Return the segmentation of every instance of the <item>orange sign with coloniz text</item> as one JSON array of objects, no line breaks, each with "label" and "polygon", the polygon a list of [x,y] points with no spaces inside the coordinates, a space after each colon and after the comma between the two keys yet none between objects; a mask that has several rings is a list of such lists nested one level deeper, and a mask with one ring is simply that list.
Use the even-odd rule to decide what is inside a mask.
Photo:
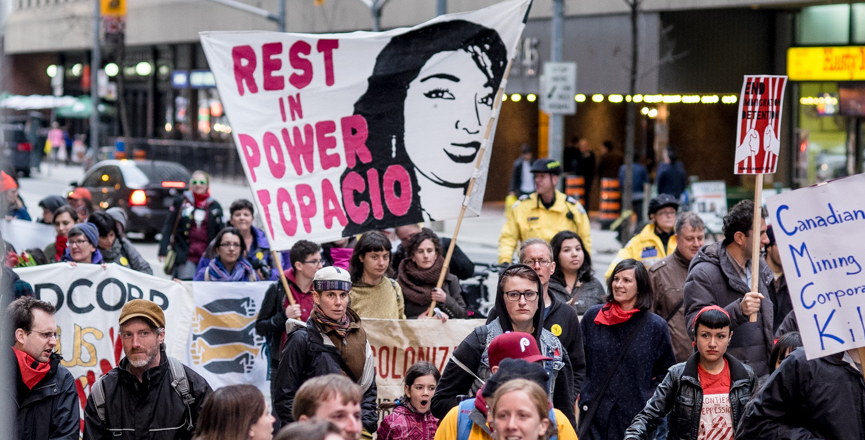
[{"label": "orange sign with coloniz text", "polygon": [[736,174],[772,174],[776,171],[780,147],[780,134],[784,92],[787,80],[787,76],[758,75],[745,77],[739,103],[734,172]]}]

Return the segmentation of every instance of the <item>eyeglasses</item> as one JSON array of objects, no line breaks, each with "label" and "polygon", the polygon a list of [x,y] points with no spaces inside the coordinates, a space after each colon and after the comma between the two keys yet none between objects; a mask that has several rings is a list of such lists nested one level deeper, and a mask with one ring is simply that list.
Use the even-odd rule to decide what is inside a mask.
[{"label": "eyeglasses", "polygon": [[205,180],[192,180],[191,183],[193,185],[206,185],[209,183]]},{"label": "eyeglasses", "polygon": [[538,264],[543,267],[545,267],[549,266],[552,262],[553,261],[542,259],[536,259],[532,260],[528,260],[522,261],[522,265],[523,264],[530,266],[534,266]]},{"label": "eyeglasses", "polygon": [[315,259],[317,260],[304,261],[303,264],[311,264],[317,266],[322,264],[324,262],[320,259]]},{"label": "eyeglasses", "polygon": [[69,246],[67,247],[77,246],[79,247],[85,244],[89,244],[90,242],[87,240],[75,240],[73,241],[68,241],[67,245]]},{"label": "eyeglasses", "polygon": [[518,291],[508,291],[504,293],[508,300],[513,301],[519,301],[520,297],[524,297],[527,302],[535,301],[538,297],[539,292],[530,290],[523,292]]},{"label": "eyeglasses", "polygon": [[229,249],[234,248],[239,248],[242,246],[238,243],[222,243],[218,246],[221,248]]},{"label": "eyeglasses", "polygon": [[52,331],[44,332],[39,332],[31,331],[31,333],[35,333],[42,337],[44,339],[49,340],[53,338],[55,339],[59,336],[58,335],[57,333]]}]

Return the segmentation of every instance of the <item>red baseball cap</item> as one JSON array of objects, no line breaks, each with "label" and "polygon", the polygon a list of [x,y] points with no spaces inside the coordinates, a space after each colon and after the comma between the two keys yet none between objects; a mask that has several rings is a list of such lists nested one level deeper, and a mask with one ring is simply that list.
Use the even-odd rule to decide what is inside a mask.
[{"label": "red baseball cap", "polygon": [[73,191],[69,192],[66,199],[75,199],[73,200],[82,199],[92,200],[92,196],[91,193],[88,189],[81,187],[76,187]]},{"label": "red baseball cap", "polygon": [[493,339],[488,348],[489,363],[491,368],[498,366],[501,361],[507,358],[524,360],[530,363],[541,361],[552,360],[551,358],[542,355],[536,342],[532,335],[524,332],[508,332]]}]

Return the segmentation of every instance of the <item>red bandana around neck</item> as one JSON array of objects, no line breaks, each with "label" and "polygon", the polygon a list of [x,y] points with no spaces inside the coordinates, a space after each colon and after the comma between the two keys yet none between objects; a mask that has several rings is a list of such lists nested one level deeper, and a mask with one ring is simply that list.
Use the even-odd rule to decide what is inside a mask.
[{"label": "red bandana around neck", "polygon": [[67,237],[61,236],[57,236],[55,240],[55,248],[56,246],[55,255],[56,261],[61,261],[67,247]]},{"label": "red bandana around neck", "polygon": [[613,301],[603,306],[594,319],[594,323],[601,325],[616,325],[627,321],[634,315],[640,311],[637,307],[628,311],[624,311],[617,302]]},{"label": "red bandana around neck", "polygon": [[208,192],[202,195],[201,194],[193,193],[194,200],[195,202],[196,208],[202,209],[206,207],[206,202],[210,196],[210,192],[208,190]]},{"label": "red bandana around neck", "polygon": [[46,376],[50,369],[50,363],[40,363],[28,354],[13,347],[13,350],[16,356],[23,381],[26,386],[31,389],[37,384]]}]

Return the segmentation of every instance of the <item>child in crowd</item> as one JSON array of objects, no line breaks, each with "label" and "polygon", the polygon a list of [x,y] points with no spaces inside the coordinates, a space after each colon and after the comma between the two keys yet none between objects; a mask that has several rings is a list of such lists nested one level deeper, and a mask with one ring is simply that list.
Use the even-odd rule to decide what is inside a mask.
[{"label": "child in crowd", "polygon": [[385,417],[378,428],[377,435],[379,440],[433,440],[437,429],[438,419],[430,413],[430,403],[440,377],[440,373],[432,363],[422,361],[414,364],[408,369],[405,375],[405,395],[401,398],[394,402],[381,404],[379,409],[393,409],[393,412]]}]

